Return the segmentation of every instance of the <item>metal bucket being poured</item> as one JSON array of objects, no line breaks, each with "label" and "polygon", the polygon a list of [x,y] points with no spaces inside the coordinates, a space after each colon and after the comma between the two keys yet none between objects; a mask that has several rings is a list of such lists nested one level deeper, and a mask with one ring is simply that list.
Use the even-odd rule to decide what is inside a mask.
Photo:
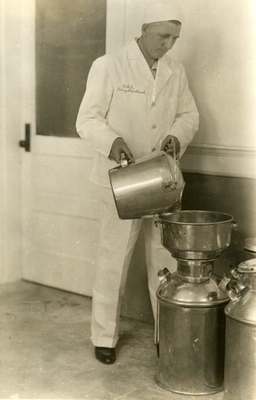
[{"label": "metal bucket being poured", "polygon": [[132,219],[150,215],[160,214],[171,210],[178,204],[180,204],[182,193],[185,185],[182,174],[177,161],[172,157],[164,152],[162,152],[140,159],[132,164],[123,164],[109,171],[109,176],[113,194],[118,214],[121,219]]}]

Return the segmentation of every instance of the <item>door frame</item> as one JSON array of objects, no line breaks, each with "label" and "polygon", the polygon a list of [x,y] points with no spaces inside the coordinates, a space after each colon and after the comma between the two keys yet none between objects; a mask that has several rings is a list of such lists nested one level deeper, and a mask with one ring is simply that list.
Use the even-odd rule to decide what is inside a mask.
[{"label": "door frame", "polygon": [[20,177],[21,165],[21,155],[18,143],[21,135],[22,123],[22,75],[21,68],[16,67],[21,65],[22,57],[22,43],[21,34],[23,21],[20,13],[21,9],[19,0],[2,0],[0,3],[0,81],[1,85],[0,98],[0,151],[1,155],[0,162],[0,283],[4,283],[17,280],[21,278],[21,265],[20,261],[21,253],[21,183]]},{"label": "door frame", "polygon": [[[98,225],[98,210],[96,210],[96,203],[95,188],[91,186],[88,180],[91,160],[93,155],[88,143],[77,137],[63,137],[40,135],[36,135],[36,107],[35,30],[35,0],[27,0],[26,8],[23,8],[22,50],[23,104],[22,117],[23,123],[31,123],[31,152],[22,152],[22,226],[23,230],[22,241],[22,277],[27,280],[90,296],[94,277],[94,257],[96,252],[91,251],[96,245]],[[84,242],[86,235],[85,228],[90,232],[88,240]],[[70,234],[67,227],[71,226],[74,235]],[[64,180],[62,173],[63,167],[66,173]],[[58,182],[57,186],[52,183]],[[86,181],[88,185],[82,184]],[[95,241],[91,244],[93,237]]]}]

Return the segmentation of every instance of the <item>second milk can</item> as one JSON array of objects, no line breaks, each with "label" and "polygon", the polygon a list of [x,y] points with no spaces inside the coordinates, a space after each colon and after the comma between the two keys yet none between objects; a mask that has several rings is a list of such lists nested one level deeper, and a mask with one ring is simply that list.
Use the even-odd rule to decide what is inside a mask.
[{"label": "second milk can", "polygon": [[256,259],[243,261],[233,273],[233,278],[230,286],[231,302],[225,307],[226,321],[226,339],[225,362],[225,376],[224,385],[225,389],[224,400],[256,400]]}]

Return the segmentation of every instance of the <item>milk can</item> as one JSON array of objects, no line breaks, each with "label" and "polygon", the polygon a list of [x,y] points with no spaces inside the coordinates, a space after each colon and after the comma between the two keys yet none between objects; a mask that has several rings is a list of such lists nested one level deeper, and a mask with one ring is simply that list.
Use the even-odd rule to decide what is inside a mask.
[{"label": "milk can", "polygon": [[184,186],[183,176],[176,159],[164,152],[159,152],[149,156],[142,158],[131,164],[121,162],[121,166],[114,168],[109,171],[109,176],[112,190],[118,214],[121,219],[130,219],[139,218],[143,216],[157,214],[171,210],[175,205],[180,204],[182,194]]},{"label": "milk can", "polygon": [[226,320],[226,340],[225,361],[224,400],[256,400],[256,258],[242,262],[232,273],[233,277],[229,284],[231,301],[225,308]]},{"label": "milk can", "polygon": [[177,272],[168,275],[157,291],[158,305],[158,323],[159,361],[158,372],[156,378],[158,384],[164,389],[181,394],[196,395],[210,394],[223,390],[225,325],[224,308],[229,300],[226,293],[219,287],[218,283],[212,274],[212,261],[203,260],[178,260],[178,267]]},{"label": "milk can", "polygon": [[232,216],[221,212],[197,210],[183,210],[178,212],[159,216],[159,223],[161,227],[161,238],[163,246],[177,259],[177,271],[172,274],[166,269],[160,273],[161,283],[157,291],[158,307],[157,312],[156,339],[159,349],[159,362],[156,380],[161,387],[172,392],[191,395],[203,395],[222,391],[224,376],[225,306],[229,300],[226,290],[226,286],[214,276],[214,260],[230,245],[231,233],[234,223]]}]

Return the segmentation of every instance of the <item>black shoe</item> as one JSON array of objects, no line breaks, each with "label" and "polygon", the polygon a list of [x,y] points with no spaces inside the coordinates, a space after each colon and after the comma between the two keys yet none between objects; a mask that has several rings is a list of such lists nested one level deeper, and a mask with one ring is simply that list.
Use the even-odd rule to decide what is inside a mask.
[{"label": "black shoe", "polygon": [[96,359],[105,364],[113,364],[116,360],[116,355],[115,348],[99,347],[95,347],[95,355]]}]

